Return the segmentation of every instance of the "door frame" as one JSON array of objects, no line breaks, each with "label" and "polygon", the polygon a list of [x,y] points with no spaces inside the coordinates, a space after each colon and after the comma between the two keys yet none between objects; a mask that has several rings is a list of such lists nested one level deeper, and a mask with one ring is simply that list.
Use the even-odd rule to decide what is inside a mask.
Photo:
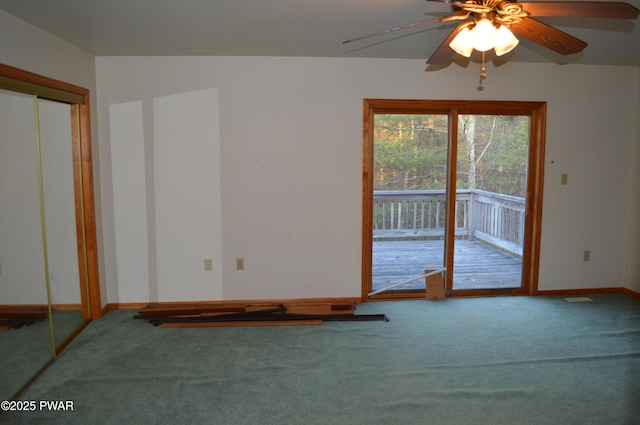
[{"label": "door frame", "polygon": [[6,65],[0,63],[0,87],[9,90],[36,95],[41,98],[70,104],[70,114],[74,171],[73,172],[79,269],[81,302],[84,319],[99,319],[102,315],[98,262],[98,250],[93,178],[93,164],[90,119],[90,93],[88,89]]},{"label": "door frame", "polygon": [[[538,289],[538,269],[540,252],[546,125],[546,102],[425,100],[363,99],[363,106],[362,236],[362,291],[361,298],[363,302],[376,300],[424,298],[425,290],[401,290],[368,296],[372,286],[373,241],[373,224],[372,220],[374,168],[374,114],[445,114],[449,116],[449,129],[447,161],[449,165],[455,162],[457,157],[458,115],[465,114],[488,115],[525,115],[530,117],[530,124],[527,181],[522,283],[520,288],[505,289],[453,290],[453,245],[449,241],[453,240],[455,229],[451,224],[454,220],[455,208],[447,208],[445,247],[445,266],[447,270],[444,277],[447,296],[531,295],[536,294]],[[456,197],[456,167],[448,166],[447,179],[447,205],[454,205]]]}]

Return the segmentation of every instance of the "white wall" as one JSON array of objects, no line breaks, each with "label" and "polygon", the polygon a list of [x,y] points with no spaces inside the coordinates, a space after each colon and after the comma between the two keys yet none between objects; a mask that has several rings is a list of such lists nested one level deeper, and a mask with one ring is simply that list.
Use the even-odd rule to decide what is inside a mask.
[{"label": "white wall", "polygon": [[[196,57],[97,57],[98,113],[105,267],[108,302],[134,302],[155,301],[133,293],[150,293],[144,281],[122,294],[119,286],[117,251],[114,235],[113,189],[111,172],[110,107],[119,104],[139,101],[148,112],[155,98],[217,88],[220,102],[221,187],[212,186],[210,196],[219,190],[222,202],[222,299],[360,297],[361,237],[362,98],[521,100],[548,102],[547,145],[542,244],[539,290],[629,286],[630,274],[624,275],[625,259],[639,257],[638,244],[627,243],[631,207],[633,160],[637,96],[637,69],[628,67],[568,66],[508,63],[495,69],[489,64],[483,91],[478,89],[479,64],[464,68],[454,65],[435,72],[425,71],[424,61],[333,58]],[[147,141],[143,168],[151,163],[155,140]],[[185,291],[182,299],[202,299],[202,287]],[[154,215],[151,188],[147,182],[145,195],[150,218]],[[245,271],[235,271],[235,258],[245,258]],[[560,174],[569,173],[569,186],[560,186]],[[582,262],[583,250],[591,250],[591,262]],[[180,246],[170,247],[178,254]]]},{"label": "white wall", "polygon": [[[215,89],[208,89],[155,98],[153,105],[154,134],[153,139],[153,164],[155,228],[155,262],[157,299],[163,301],[188,301],[192,299],[223,299],[222,229],[220,181],[221,171],[219,92]],[[211,261],[211,270],[206,270],[204,261]]]},{"label": "white wall", "polygon": [[636,129],[634,150],[629,159],[632,169],[632,175],[631,179],[632,185],[630,192],[633,198],[630,205],[627,238],[627,250],[624,281],[626,287],[640,293],[640,185],[640,68],[637,68],[635,90],[637,95],[636,100]]},{"label": "white wall", "polygon": [[[97,141],[96,104],[96,78],[95,59],[92,55],[8,14],[0,10],[0,63],[38,74],[89,89],[91,100],[90,104],[94,173],[98,243],[102,246],[101,207],[101,201],[99,180],[100,176]],[[105,268],[100,256],[99,261],[101,286],[101,299],[106,302]]]},{"label": "white wall", "polygon": [[95,94],[95,65],[93,56],[55,37],[0,10],[0,63],[90,89]]},{"label": "white wall", "polygon": [[[192,296],[201,299],[222,299],[222,237],[221,233],[219,103],[217,90],[210,89],[154,98],[153,103],[131,102],[110,105],[109,114],[113,195],[114,241],[116,246],[117,292],[113,298],[163,301],[188,301]],[[205,270],[204,261],[211,261],[212,270]]]}]

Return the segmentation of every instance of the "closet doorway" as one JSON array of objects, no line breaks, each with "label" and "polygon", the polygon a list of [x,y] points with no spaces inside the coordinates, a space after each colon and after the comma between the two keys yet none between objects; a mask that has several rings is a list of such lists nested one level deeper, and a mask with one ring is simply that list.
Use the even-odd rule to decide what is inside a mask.
[{"label": "closet doorway", "polygon": [[3,399],[16,398],[91,320],[101,316],[98,278],[96,237],[89,121],[89,92],[85,89],[4,65],[0,65],[0,353],[5,365],[0,373],[0,393]]}]

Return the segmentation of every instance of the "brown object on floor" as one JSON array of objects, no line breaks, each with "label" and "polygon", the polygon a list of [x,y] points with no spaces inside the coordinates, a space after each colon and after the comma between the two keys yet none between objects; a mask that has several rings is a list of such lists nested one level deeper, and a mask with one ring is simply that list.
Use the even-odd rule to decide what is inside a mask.
[{"label": "brown object on floor", "polygon": [[353,314],[355,310],[355,304],[350,302],[331,304],[333,303],[294,302],[288,303],[258,302],[249,304],[230,302],[216,305],[201,303],[151,303],[140,310],[139,315],[144,316],[191,316],[195,315],[204,316],[214,316],[223,314],[253,312],[265,311],[277,308],[284,307],[288,313],[303,314]]},{"label": "brown object on floor", "polygon": [[[444,285],[442,277],[442,273],[437,273],[437,274],[426,277],[426,300],[442,300],[445,298],[444,289]],[[425,275],[434,271],[432,270],[425,270]]]},{"label": "brown object on floor", "polygon": [[322,325],[322,320],[284,320],[280,321],[234,321],[206,322],[162,323],[160,327],[165,328],[210,327],[230,327],[253,326],[299,326],[318,325]]},{"label": "brown object on floor", "polygon": [[30,325],[37,321],[46,320],[48,308],[44,306],[16,305],[12,305],[10,306],[0,306],[0,331],[5,331],[11,329],[17,329],[21,327]]},{"label": "brown object on floor", "polygon": [[324,302],[290,302],[277,303],[267,302],[244,303],[226,302],[213,304],[201,303],[150,303],[139,311],[139,315],[133,318],[146,320],[155,325],[167,328],[232,326],[283,326],[320,325],[326,320],[348,320],[352,318],[358,320],[387,320],[382,315],[372,316],[354,316],[355,306],[353,302],[336,303]]}]

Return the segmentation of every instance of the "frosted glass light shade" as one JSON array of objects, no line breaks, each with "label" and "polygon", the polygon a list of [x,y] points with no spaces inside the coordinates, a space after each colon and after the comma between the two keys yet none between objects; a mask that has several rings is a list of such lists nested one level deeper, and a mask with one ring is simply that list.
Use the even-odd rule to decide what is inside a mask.
[{"label": "frosted glass light shade", "polygon": [[494,48],[497,56],[501,56],[511,51],[518,45],[519,41],[513,34],[509,29],[502,25],[495,31],[495,44]]},{"label": "frosted glass light shade", "polygon": [[473,49],[473,41],[472,30],[471,32],[467,26],[458,33],[454,39],[450,42],[449,46],[455,51],[459,54],[465,57],[470,57]]},{"label": "frosted glass light shade", "polygon": [[474,28],[472,32],[473,38],[473,48],[479,51],[487,51],[494,47],[495,43],[495,35],[496,29],[492,23],[488,19],[484,18],[478,21]]}]

